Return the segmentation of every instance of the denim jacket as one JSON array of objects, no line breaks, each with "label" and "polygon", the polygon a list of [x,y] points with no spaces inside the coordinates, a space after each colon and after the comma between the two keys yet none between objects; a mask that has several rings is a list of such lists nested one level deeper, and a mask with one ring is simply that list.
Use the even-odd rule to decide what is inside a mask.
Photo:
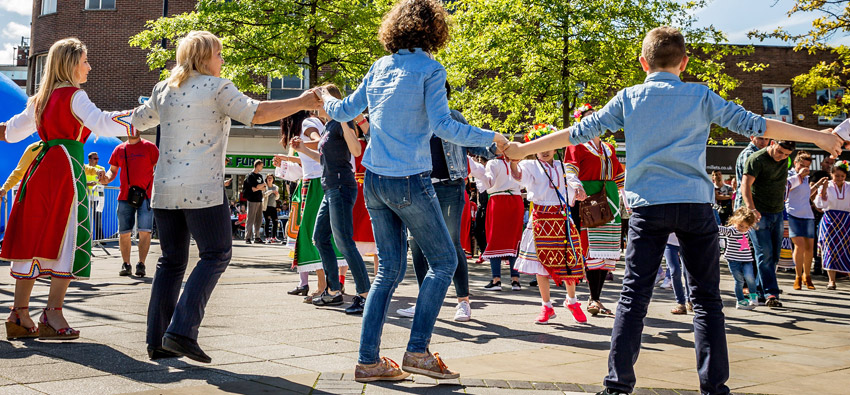
[{"label": "denim jacket", "polygon": [[[468,171],[467,154],[483,157],[488,160],[495,158],[497,150],[495,143],[486,148],[482,147],[464,147],[441,139],[445,155],[445,159],[450,175],[451,180],[459,180],[467,177]],[[453,119],[461,123],[469,124],[460,112],[456,110],[451,110],[451,115]]]},{"label": "denim jacket", "polygon": [[429,139],[433,133],[442,139],[461,145],[475,147],[487,147],[493,143],[494,132],[459,123],[451,117],[445,92],[446,72],[443,66],[421,49],[408,50],[403,49],[394,54],[383,57],[374,63],[356,90],[343,100],[327,100],[323,106],[331,118],[341,122],[349,121],[368,107],[370,114],[370,141],[364,153],[362,163],[369,171],[383,176],[402,177],[425,172],[432,169],[430,157]]}]

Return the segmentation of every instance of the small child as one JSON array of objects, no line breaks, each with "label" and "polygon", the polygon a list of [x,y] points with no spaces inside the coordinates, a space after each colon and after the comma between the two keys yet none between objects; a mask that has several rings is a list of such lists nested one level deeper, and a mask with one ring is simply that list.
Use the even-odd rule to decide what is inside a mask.
[{"label": "small child", "polygon": [[[554,160],[555,151],[549,150],[537,154],[535,159],[529,159],[511,162],[511,174],[527,191],[528,200],[534,204],[528,225],[523,232],[515,268],[520,272],[536,276],[542,302],[542,310],[535,322],[539,324],[548,324],[549,319],[557,317],[550,299],[549,277],[558,285],[565,283],[569,297],[563,304],[571,313],[576,322],[583,323],[587,320],[575,295],[576,284],[584,278],[584,263],[579,234],[568,213],[568,205],[572,206],[575,200],[582,200],[586,197],[575,166]],[[558,129],[547,125],[538,125],[524,137],[529,141]]]},{"label": "small child", "polygon": [[[758,306],[756,291],[756,282],[753,268],[752,249],[747,233],[757,221],[754,213],[748,208],[742,206],[734,212],[728,221],[728,226],[719,226],[719,234],[726,238],[726,249],[724,254],[728,262],[729,268],[735,280],[735,293],[737,301],[736,309],[751,310]],[[745,282],[750,292],[748,300],[744,295],[743,289]]]}]

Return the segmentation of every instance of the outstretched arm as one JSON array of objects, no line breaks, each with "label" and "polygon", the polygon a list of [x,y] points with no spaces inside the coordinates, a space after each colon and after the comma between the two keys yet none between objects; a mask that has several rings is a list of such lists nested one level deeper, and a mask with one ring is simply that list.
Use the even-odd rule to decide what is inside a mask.
[{"label": "outstretched arm", "polygon": [[777,120],[767,119],[767,126],[764,135],[764,137],[776,140],[785,140],[814,143],[819,147],[829,153],[834,157],[838,157],[841,153],[842,149],[850,148],[850,142],[845,141],[833,133],[831,129],[819,131],[798,126]]}]

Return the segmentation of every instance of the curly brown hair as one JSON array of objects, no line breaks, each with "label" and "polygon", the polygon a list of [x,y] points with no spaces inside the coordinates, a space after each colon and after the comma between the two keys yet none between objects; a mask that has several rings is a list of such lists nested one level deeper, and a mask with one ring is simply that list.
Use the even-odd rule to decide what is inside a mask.
[{"label": "curly brown hair", "polygon": [[401,49],[409,49],[420,48],[431,53],[444,47],[449,40],[449,15],[439,0],[400,0],[391,11],[384,16],[379,32],[379,39],[387,51],[394,53]]}]

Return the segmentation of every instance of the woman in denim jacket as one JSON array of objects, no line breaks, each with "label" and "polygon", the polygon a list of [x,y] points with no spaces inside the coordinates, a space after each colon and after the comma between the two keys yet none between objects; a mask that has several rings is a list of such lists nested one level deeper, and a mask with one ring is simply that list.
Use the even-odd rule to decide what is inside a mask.
[{"label": "woman in denim jacket", "polygon": [[[322,91],[326,112],[337,121],[348,122],[368,107],[370,115],[370,140],[361,162],[366,168],[364,187],[367,208],[372,219],[379,256],[379,269],[366,302],[361,333],[360,353],[355,375],[356,381],[401,380],[413,372],[440,379],[457,378],[458,374],[450,371],[436,354],[432,355],[428,348],[434,325],[449,284],[457,266],[456,250],[445,247],[452,244],[431,180],[430,138],[433,133],[443,139],[463,146],[484,147],[496,142],[501,149],[508,143],[504,136],[455,121],[449,111],[445,88],[446,72],[442,65],[433,59],[431,53],[443,47],[448,40],[447,12],[438,0],[402,0],[386,15],[379,32],[379,39],[390,53],[374,63],[357,89],[344,100],[338,100]],[[406,229],[418,240],[430,267],[421,287],[402,369],[388,358],[379,356],[380,337],[393,292],[404,277],[407,261]]]}]

